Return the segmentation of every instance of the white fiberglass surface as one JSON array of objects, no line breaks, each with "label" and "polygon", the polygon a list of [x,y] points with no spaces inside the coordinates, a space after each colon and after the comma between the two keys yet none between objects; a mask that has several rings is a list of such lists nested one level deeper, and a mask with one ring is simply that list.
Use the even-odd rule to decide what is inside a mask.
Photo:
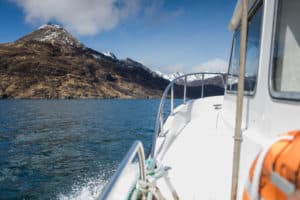
[{"label": "white fiberglass surface", "polygon": [[[231,176],[232,156],[232,135],[217,130],[217,125],[220,110],[216,109],[214,105],[218,104],[222,104],[223,97],[210,97],[189,102],[175,110],[172,121],[166,125],[171,127],[166,127],[170,132],[176,135],[168,148],[160,153],[165,155],[161,157],[161,163],[172,168],[169,173],[171,183],[173,184],[181,199],[229,199],[230,195]],[[176,124],[176,128],[183,122],[181,118],[190,118],[179,132],[172,131],[172,124]],[[164,183],[164,179],[158,183],[167,199],[172,199],[169,195],[168,189]],[[181,116],[176,121],[176,114],[180,114]],[[166,139],[172,136],[168,135]],[[185,108],[190,107],[190,109]]]}]

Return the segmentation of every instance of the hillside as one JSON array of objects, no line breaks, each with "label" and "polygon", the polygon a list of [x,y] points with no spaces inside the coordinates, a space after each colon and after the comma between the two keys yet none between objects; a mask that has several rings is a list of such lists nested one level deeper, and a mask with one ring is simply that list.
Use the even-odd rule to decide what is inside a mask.
[{"label": "hillside", "polygon": [[[85,46],[61,26],[48,24],[41,27],[29,34],[11,43],[0,44],[0,98],[33,99],[57,99],[90,98],[160,98],[163,91],[170,81],[181,74],[177,73],[169,77],[160,73],[151,70],[142,64],[129,58],[123,60],[118,58],[111,52],[101,53]],[[224,91],[220,77],[213,77],[205,80],[205,96],[218,95],[223,94]],[[188,97],[195,98],[201,94],[201,81],[197,80],[197,77],[190,77],[188,85],[189,87]],[[175,97],[182,97],[183,87],[183,80],[176,81]]]},{"label": "hillside", "polygon": [[11,43],[0,44],[0,97],[5,98],[28,98],[32,99],[49,98],[60,98],[64,99],[77,98],[149,98],[160,97],[164,89],[169,82],[156,74],[141,64],[128,58],[124,60],[119,60],[112,54],[104,54],[86,47],[63,28],[56,25],[44,25],[33,32]]}]

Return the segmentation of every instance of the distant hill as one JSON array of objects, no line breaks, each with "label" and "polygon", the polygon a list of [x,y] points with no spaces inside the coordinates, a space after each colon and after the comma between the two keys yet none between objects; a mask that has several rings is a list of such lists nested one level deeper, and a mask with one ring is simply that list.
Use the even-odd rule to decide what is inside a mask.
[{"label": "distant hill", "polygon": [[112,52],[102,53],[86,47],[63,28],[57,25],[48,25],[43,26],[29,34],[11,43],[0,44],[0,97],[5,98],[92,98],[149,98],[160,97],[164,89],[168,85],[169,81],[159,76],[143,65],[131,59],[119,60]]},{"label": "distant hill", "polygon": [[[57,25],[48,24],[42,26],[31,33],[11,43],[0,44],[0,98],[56,99],[91,98],[160,98],[165,88],[170,82],[174,78],[182,74],[179,73],[169,76],[151,70],[142,64],[129,58],[123,60],[118,58],[111,52],[102,53],[87,47],[70,34],[67,30]],[[205,79],[207,93],[204,93],[209,96],[214,95],[220,95],[224,90],[220,84],[220,78]],[[194,77],[189,78],[189,86],[196,86],[188,90],[188,96],[193,97],[198,97],[201,92],[201,83]],[[174,96],[178,97],[182,95],[182,82],[178,81]]]}]

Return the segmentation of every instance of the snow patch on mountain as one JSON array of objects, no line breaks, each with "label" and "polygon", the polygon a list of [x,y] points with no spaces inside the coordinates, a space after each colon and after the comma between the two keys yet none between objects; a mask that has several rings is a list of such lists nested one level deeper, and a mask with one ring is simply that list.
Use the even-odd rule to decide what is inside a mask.
[{"label": "snow patch on mountain", "polygon": [[56,43],[60,43],[71,46],[75,47],[79,47],[84,48],[84,45],[75,38],[72,35],[59,25],[55,24],[45,24],[41,26],[28,38],[28,37],[23,39],[28,40],[33,40],[37,41],[50,43],[52,44]]},{"label": "snow patch on mountain", "polygon": [[[156,74],[161,77],[167,80],[172,81],[177,78],[184,75],[186,74],[182,72],[177,72],[169,74],[165,74],[159,71],[155,71]],[[196,75],[191,75],[187,76],[187,82],[190,82],[202,80],[202,74],[194,74]],[[216,76],[218,75],[210,74],[205,74],[204,76],[204,80],[215,77]],[[180,79],[183,80],[183,79],[184,78]]]},{"label": "snow patch on mountain", "polygon": [[[161,77],[167,80],[171,81],[181,76],[186,75],[182,72],[177,72],[169,74],[163,74],[162,72],[158,71],[155,72]],[[202,79],[198,76],[200,75],[190,75],[192,76],[188,76],[187,79],[188,82],[193,82],[191,81]]]},{"label": "snow patch on mountain", "polygon": [[107,52],[103,52],[104,55],[113,59],[115,60],[119,59],[115,56],[116,55],[109,51]]},{"label": "snow patch on mountain", "polygon": [[94,58],[98,60],[101,60],[102,58],[100,55],[96,54],[91,54],[93,57]]},{"label": "snow patch on mountain", "polygon": [[55,24],[45,24],[43,25],[38,28],[39,30],[41,29],[50,28],[54,28],[52,27],[57,28],[59,29],[62,28],[60,25]]}]

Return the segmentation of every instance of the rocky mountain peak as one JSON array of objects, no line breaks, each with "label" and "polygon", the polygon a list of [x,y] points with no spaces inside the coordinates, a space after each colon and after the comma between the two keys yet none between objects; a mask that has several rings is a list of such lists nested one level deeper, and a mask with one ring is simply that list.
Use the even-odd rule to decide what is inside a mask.
[{"label": "rocky mountain peak", "polygon": [[56,24],[48,23],[46,24],[45,24],[39,27],[38,29],[63,29],[60,25]]},{"label": "rocky mountain peak", "polygon": [[111,53],[113,52],[108,51],[107,52],[103,52],[104,55],[111,58],[115,60],[117,60],[117,56],[116,58],[115,54]]},{"label": "rocky mountain peak", "polygon": [[35,41],[47,43],[62,45],[62,46],[66,45],[70,47],[84,48],[83,47],[85,46],[81,43],[67,31],[65,29],[58,25],[54,24],[49,24],[49,23],[39,27],[38,29],[16,41],[17,42],[30,42]]},{"label": "rocky mountain peak", "polygon": [[[113,53],[109,52],[103,54],[95,50],[84,46],[66,30],[58,25],[52,24],[46,24],[34,31],[12,43],[0,44],[0,98],[102,98],[149,98],[160,97],[164,89],[170,82],[141,63],[129,58],[123,60],[116,57]],[[199,93],[199,88],[195,88],[193,92],[190,88],[188,94],[190,95]],[[221,87],[220,93],[224,91]]]},{"label": "rocky mountain peak", "polygon": [[127,57],[125,60],[122,60],[129,65],[138,66],[142,66],[142,64],[132,59]]}]

